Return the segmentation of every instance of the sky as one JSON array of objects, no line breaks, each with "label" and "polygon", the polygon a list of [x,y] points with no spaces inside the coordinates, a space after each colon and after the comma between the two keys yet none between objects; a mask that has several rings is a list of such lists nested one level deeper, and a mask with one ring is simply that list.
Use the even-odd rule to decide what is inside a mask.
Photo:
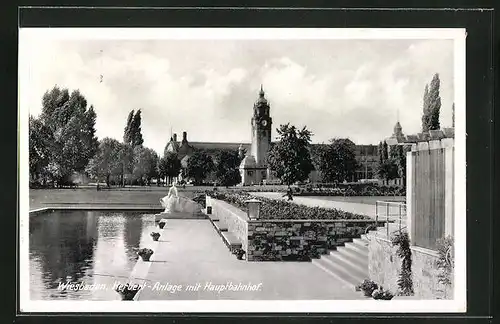
[{"label": "sky", "polygon": [[299,127],[305,126],[313,132],[312,142],[317,143],[327,142],[334,137],[348,137],[357,144],[375,144],[391,135],[398,118],[406,135],[420,132],[424,86],[439,72],[441,83],[441,127],[451,127],[451,109],[454,97],[453,40],[406,39],[388,40],[292,40],[175,40],[171,39],[149,40],[67,40],[38,38],[27,43],[28,58],[26,79],[21,82],[20,92],[33,116],[41,112],[41,100],[44,93],[56,86],[72,91],[78,89],[94,107],[97,115],[96,130],[98,138],[110,137],[121,140],[127,117],[131,110],[141,109],[144,145],[161,153],[173,131],[180,138],[183,131],[187,132],[189,141],[250,142],[252,109],[262,83],[267,98],[270,102],[273,121],[273,140],[276,135],[275,129],[281,124],[290,123]]}]

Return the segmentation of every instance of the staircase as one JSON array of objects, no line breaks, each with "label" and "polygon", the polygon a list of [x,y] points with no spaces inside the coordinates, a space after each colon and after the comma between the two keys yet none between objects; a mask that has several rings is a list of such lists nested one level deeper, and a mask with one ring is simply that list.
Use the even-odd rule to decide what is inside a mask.
[{"label": "staircase", "polygon": [[[335,250],[331,250],[328,254],[322,256],[318,259],[313,259],[312,263],[343,282],[354,287],[362,283],[365,279],[369,279],[368,261],[368,238],[365,233],[359,238],[355,238],[350,242],[346,242],[344,246],[338,246]],[[401,230],[405,230],[407,226],[406,221],[406,205],[392,202],[377,202],[377,220],[388,222],[384,225],[368,232],[371,236],[375,236],[382,239],[390,240],[395,234]]]},{"label": "staircase", "polygon": [[352,242],[346,242],[344,246],[338,246],[335,250],[331,250],[329,254],[323,255],[318,259],[313,259],[311,262],[329,274],[349,285],[353,287],[360,284],[363,280],[368,279],[368,240],[365,234],[359,238],[355,238]]}]

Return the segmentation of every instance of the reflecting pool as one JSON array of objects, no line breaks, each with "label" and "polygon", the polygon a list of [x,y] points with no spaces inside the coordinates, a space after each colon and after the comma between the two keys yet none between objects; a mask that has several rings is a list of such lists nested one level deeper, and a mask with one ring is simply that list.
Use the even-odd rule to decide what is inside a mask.
[{"label": "reflecting pool", "polygon": [[135,265],[137,258],[134,248],[147,247],[152,241],[150,234],[155,228],[154,215],[147,215],[134,212],[69,211],[62,211],[58,210],[30,217],[29,228],[30,300],[120,300],[119,295],[113,290],[113,284],[126,282]]}]

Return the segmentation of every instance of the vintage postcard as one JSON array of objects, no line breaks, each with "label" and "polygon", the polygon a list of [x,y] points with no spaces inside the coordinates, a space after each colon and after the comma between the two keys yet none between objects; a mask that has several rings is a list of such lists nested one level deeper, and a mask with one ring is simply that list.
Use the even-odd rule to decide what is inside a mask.
[{"label": "vintage postcard", "polygon": [[20,241],[20,307],[22,312],[364,312],[403,313],[422,312],[466,312],[465,101],[465,29],[163,29],[21,28],[19,41]]}]

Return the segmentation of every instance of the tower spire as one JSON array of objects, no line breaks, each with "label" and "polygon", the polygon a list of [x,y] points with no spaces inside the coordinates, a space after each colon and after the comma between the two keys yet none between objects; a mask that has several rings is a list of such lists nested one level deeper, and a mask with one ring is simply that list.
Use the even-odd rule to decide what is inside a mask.
[{"label": "tower spire", "polygon": [[263,97],[264,95],[263,85],[261,84],[260,90],[259,93],[260,97]]}]

